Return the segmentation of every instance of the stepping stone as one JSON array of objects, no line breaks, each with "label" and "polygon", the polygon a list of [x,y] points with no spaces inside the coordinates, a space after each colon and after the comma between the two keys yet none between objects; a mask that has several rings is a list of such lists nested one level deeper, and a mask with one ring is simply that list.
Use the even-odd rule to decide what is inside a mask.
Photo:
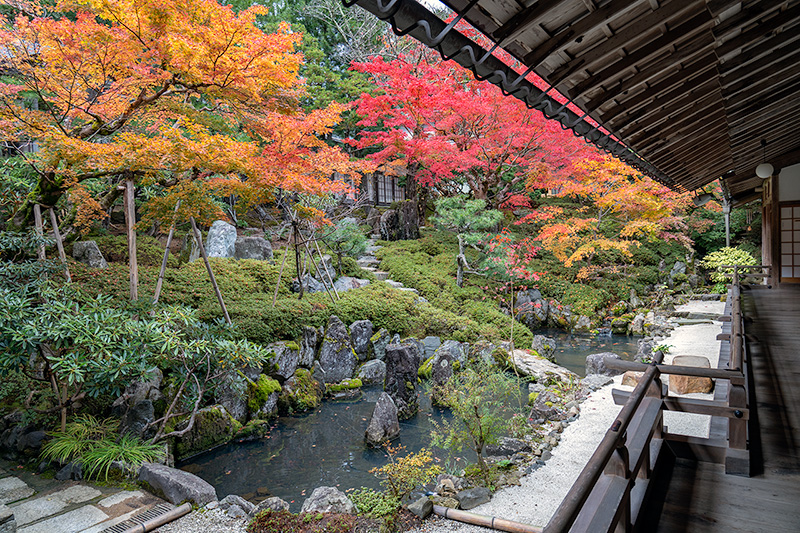
[{"label": "stepping stone", "polygon": [[98,502],[98,505],[105,508],[113,506],[131,499],[138,499],[143,497],[144,495],[142,492],[137,490],[138,491],[124,491],[114,494],[103,499]]},{"label": "stepping stone", "polygon": [[[701,393],[710,393],[713,389],[714,384],[712,378],[691,376],[669,375],[669,391],[678,394]],[[702,356],[682,355],[673,357],[672,365],[679,366],[685,366],[701,368],[710,368],[710,364],[708,359]]]},{"label": "stepping stone", "polygon": [[12,476],[0,479],[0,504],[5,504],[27,498],[34,494],[35,490],[30,487],[21,479]]},{"label": "stepping stone", "polygon": [[417,289],[409,287],[398,287],[398,290],[409,292],[419,295],[419,291]]},{"label": "stepping stone", "polygon": [[371,272],[373,272],[377,271],[377,268],[372,266],[364,266],[366,267],[361,267],[362,269],[363,270]]},{"label": "stepping stone", "polygon": [[384,271],[379,271],[375,270],[373,273],[378,281],[385,281],[389,279],[389,273]]},{"label": "stepping stone", "polygon": [[390,279],[386,279],[385,282],[392,287],[397,289],[402,288],[405,286],[401,283]]},{"label": "stepping stone", "polygon": [[376,258],[372,257],[362,257],[357,260],[357,264],[361,267],[368,266],[373,266],[378,264],[379,262]]},{"label": "stepping stone", "polygon": [[17,533],[77,533],[102,522],[108,519],[108,515],[95,506],[87,505],[66,513],[52,517],[34,524],[18,528]]},{"label": "stepping stone", "polygon": [[20,503],[13,507],[18,525],[25,525],[42,519],[60,512],[72,504],[84,503],[102,495],[101,491],[85,485],[74,485],[62,490],[54,492]]}]

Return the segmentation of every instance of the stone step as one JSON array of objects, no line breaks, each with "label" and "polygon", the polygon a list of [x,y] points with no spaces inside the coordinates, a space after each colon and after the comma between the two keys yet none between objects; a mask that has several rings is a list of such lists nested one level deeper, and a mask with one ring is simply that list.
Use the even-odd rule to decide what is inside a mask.
[{"label": "stone step", "polygon": [[35,490],[22,480],[17,477],[11,476],[0,479],[0,504],[6,504],[27,498],[34,494]]},{"label": "stone step", "polygon": [[374,234],[374,233],[370,235],[371,239],[375,240],[379,240],[381,239],[381,235],[378,233],[379,234]]},{"label": "stone step", "polygon": [[373,266],[364,266],[359,268],[361,268],[361,269],[369,272],[373,272],[373,273],[377,271],[377,268]]},{"label": "stone step", "polygon": [[392,287],[397,289],[402,288],[405,286],[401,283],[390,279],[383,280]]},{"label": "stone step", "polygon": [[357,263],[360,267],[377,265],[379,262],[376,258],[367,256],[363,256],[363,257],[358,258]]},{"label": "stone step", "polygon": [[402,291],[409,292],[419,295],[419,291],[417,289],[410,287],[399,287],[398,289]]},{"label": "stone step", "polygon": [[378,281],[384,281],[388,279],[389,277],[389,273],[384,271],[382,271],[374,270],[373,273]]}]

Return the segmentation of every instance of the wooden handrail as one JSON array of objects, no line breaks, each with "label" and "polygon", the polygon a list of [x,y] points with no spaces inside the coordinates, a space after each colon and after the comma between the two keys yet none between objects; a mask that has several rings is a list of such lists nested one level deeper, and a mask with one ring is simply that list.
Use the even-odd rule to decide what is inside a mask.
[{"label": "wooden handrail", "polygon": [[[705,377],[715,379],[724,379],[726,380],[743,378],[741,371],[732,369],[718,369],[694,367],[675,365],[657,364],[660,374],[689,376],[694,377]],[[616,370],[643,372],[652,365],[617,359],[608,358],[604,360],[606,367]]]},{"label": "wooden handrail", "polygon": [[567,532],[575,521],[591,492],[613,455],[624,442],[625,434],[633,416],[646,395],[650,386],[659,375],[658,365],[664,355],[659,353],[639,381],[628,400],[598,446],[579,476],[547,525],[544,529],[544,533]]}]

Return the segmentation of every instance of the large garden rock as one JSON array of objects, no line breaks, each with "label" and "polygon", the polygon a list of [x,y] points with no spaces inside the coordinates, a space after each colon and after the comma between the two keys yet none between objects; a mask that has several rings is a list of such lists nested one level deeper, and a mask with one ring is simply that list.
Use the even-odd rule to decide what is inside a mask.
[{"label": "large garden rock", "polygon": [[386,375],[386,365],[384,361],[380,360],[373,360],[365,362],[358,370],[357,378],[361,380],[364,385],[374,385],[378,384],[383,385]]},{"label": "large garden rock", "polygon": [[228,511],[231,515],[230,511],[233,507],[237,507],[242,511],[244,515],[249,515],[255,508],[254,504],[237,495],[231,494],[222,499],[219,503],[219,507],[223,510]]},{"label": "large garden rock", "polygon": [[[324,285],[310,274],[306,274],[302,279],[303,280],[302,284],[304,292],[313,293],[322,292],[326,290]],[[297,279],[293,279],[290,288],[293,293],[300,293],[300,283]]]},{"label": "large garden rock", "polygon": [[589,354],[586,358],[586,375],[594,374],[598,374],[610,376],[614,376],[622,374],[622,371],[610,369],[605,364],[604,359],[607,357],[613,359],[620,359],[619,355],[611,352],[603,352],[599,353]]},{"label": "large garden rock", "polygon": [[657,343],[651,338],[644,338],[638,340],[637,345],[637,352],[633,360],[639,362],[646,361],[651,361],[653,354],[653,350]]},{"label": "large garden rock", "polygon": [[468,356],[470,361],[479,361],[487,365],[491,366],[495,364],[493,353],[496,348],[494,344],[484,340],[480,340],[471,345]]},{"label": "large garden rock", "polygon": [[452,360],[457,362],[462,366],[467,363],[468,355],[468,345],[466,348],[463,344],[453,340],[445,340],[435,352],[435,354],[448,354]]},{"label": "large garden rock", "polygon": [[427,336],[421,340],[424,348],[423,360],[425,360],[432,356],[436,350],[441,346],[442,342],[440,338],[436,336]]},{"label": "large garden rock", "polygon": [[356,508],[346,495],[334,487],[323,487],[315,488],[310,497],[305,500],[301,509],[301,513],[338,513],[353,514],[356,512]]},{"label": "large garden rock", "polygon": [[397,408],[391,397],[384,391],[376,402],[371,418],[365,433],[365,439],[368,445],[378,447],[399,435],[400,431]]},{"label": "large garden rock", "polygon": [[237,259],[248,259],[261,260],[273,262],[273,250],[270,242],[263,237],[257,236],[251,236],[247,237],[243,236],[236,238],[234,245],[234,257]]},{"label": "large garden rock", "polygon": [[139,470],[139,480],[145,483],[153,490],[155,494],[163,497],[175,505],[185,502],[189,502],[198,506],[202,506],[217,500],[216,492],[213,486],[194,474],[155,463],[144,463]]},{"label": "large garden rock", "polygon": [[[300,368],[295,373],[295,375],[284,383],[278,401],[278,411],[284,414],[289,414],[295,412],[302,412],[307,410],[316,408],[321,401],[324,391],[324,384],[318,378],[316,368],[319,363],[315,363],[315,372]],[[324,373],[320,368],[319,373]]]},{"label": "large garden rock", "polygon": [[408,346],[411,350],[412,356],[415,364],[418,369],[423,360],[423,358],[425,349],[423,343],[419,339],[413,338],[407,338],[402,340],[400,344],[404,346]]},{"label": "large garden rock", "polygon": [[585,315],[579,315],[576,320],[572,328],[572,332],[577,333],[587,333],[591,332],[592,328],[592,323],[591,318]]},{"label": "large garden rock", "polygon": [[433,510],[433,502],[426,495],[409,504],[408,506],[408,510],[423,520],[432,514]]},{"label": "large garden rock", "polygon": [[330,284],[330,280],[336,280],[339,274],[335,263],[330,255],[326,254],[316,263],[316,277],[325,284],[329,286]]},{"label": "large garden rock", "polygon": [[85,264],[91,268],[107,269],[108,265],[99,248],[95,241],[80,241],[74,243],[72,252],[73,258],[80,262]]},{"label": "large garden rock", "polygon": [[[703,377],[676,375],[669,375],[669,391],[676,394],[705,393],[710,393],[713,389],[714,384],[712,378]],[[705,357],[688,355],[680,355],[674,357],[671,364],[678,366],[686,366],[700,368],[710,368],[709,360]]]},{"label": "large garden rock", "polygon": [[387,209],[381,216],[379,224],[379,229],[382,240],[392,241],[400,240],[401,232],[398,212],[393,209]]},{"label": "large garden rock", "polygon": [[147,428],[155,419],[155,413],[154,406],[151,400],[144,399],[137,402],[125,410],[124,414],[121,418],[119,428],[121,435],[131,435],[143,439],[147,437],[152,437],[154,433],[154,428]]},{"label": "large garden rock", "polygon": [[391,336],[386,329],[381,328],[380,330],[371,337],[369,346],[370,358],[381,360],[385,359],[386,351],[386,347],[390,344]]},{"label": "large garden rock", "polygon": [[272,374],[281,382],[285,381],[293,376],[299,364],[300,358],[300,346],[294,342],[279,342],[268,345],[268,348],[273,351],[275,368]]},{"label": "large garden rock", "polygon": [[336,315],[332,315],[329,320],[319,355],[319,362],[325,374],[324,383],[337,383],[352,377],[356,364],[357,358],[350,341],[350,335],[347,328]]},{"label": "large garden rock", "polygon": [[645,315],[640,313],[635,315],[629,326],[629,333],[632,335],[644,335],[645,331],[644,325],[645,323]]},{"label": "large garden rock", "polygon": [[611,321],[611,330],[613,334],[626,335],[631,321],[629,315],[621,317],[615,318]]},{"label": "large garden rock", "polygon": [[553,421],[562,420],[567,417],[567,413],[558,408],[558,399],[550,388],[538,393],[538,394],[532,405],[528,418],[536,423],[542,423],[548,421]]},{"label": "large garden rock", "polygon": [[229,414],[240,423],[246,423],[248,416],[247,396],[248,388],[247,380],[237,372],[230,372],[220,380],[219,384],[214,391],[216,400],[219,405],[222,405]]},{"label": "large garden rock", "polygon": [[353,289],[357,289],[368,285],[371,283],[369,280],[345,276],[342,276],[334,281],[334,286],[337,292],[342,293]]},{"label": "large garden rock", "polygon": [[369,355],[370,340],[373,335],[373,325],[371,321],[367,320],[359,320],[351,324],[349,328],[351,341],[354,350],[359,361],[365,361]]},{"label": "large garden rock", "polygon": [[270,497],[258,503],[249,514],[251,518],[261,512],[266,510],[273,511],[290,510],[290,504],[278,497]]},{"label": "large garden rock", "polygon": [[559,304],[554,302],[549,308],[548,323],[553,327],[564,329],[571,329],[573,322],[573,317],[570,306]]},{"label": "large garden rock", "polygon": [[546,324],[549,313],[549,302],[542,298],[541,292],[535,289],[531,289],[518,294],[515,307],[517,312],[516,319],[534,330]]},{"label": "large garden rock", "polygon": [[535,335],[533,339],[531,348],[540,356],[552,362],[556,362],[554,357],[556,346],[556,340],[553,338],[547,337],[543,335]]},{"label": "large garden rock", "polygon": [[385,390],[392,398],[398,409],[398,416],[401,420],[409,418],[418,412],[418,403],[416,386],[417,380],[417,370],[412,347],[407,345],[389,344],[386,350],[386,375]]},{"label": "large garden rock", "polygon": [[379,226],[381,217],[381,213],[379,209],[375,207],[370,208],[366,218],[366,224],[370,226],[374,232],[379,231]]},{"label": "large garden rock", "polygon": [[508,363],[515,367],[517,371],[524,375],[534,377],[537,382],[546,383],[550,381],[557,381],[568,382],[573,381],[577,382],[579,378],[576,374],[544,358],[534,355],[522,350],[514,350],[508,357]]},{"label": "large garden rock", "polygon": [[[193,427],[181,437],[176,439],[175,454],[177,460],[184,459],[226,443],[232,439],[236,432],[237,423],[222,405],[214,405],[198,410]],[[188,423],[188,418],[177,425],[179,430],[185,428]]]},{"label": "large garden rock", "polygon": [[323,336],[318,329],[307,326],[303,326],[303,331],[301,336],[299,360],[298,365],[304,368],[310,368],[313,366],[319,346],[319,341]]},{"label": "large garden rock", "polygon": [[474,488],[468,489],[458,492],[455,497],[459,502],[460,509],[468,510],[490,501],[491,496],[491,492],[488,488],[482,487],[476,487]]},{"label": "large garden rock", "polygon": [[529,444],[525,440],[506,437],[502,437],[498,444],[490,445],[486,445],[486,455],[489,456],[510,456],[509,457],[521,452],[529,452],[532,450]]},{"label": "large garden rock", "polygon": [[235,243],[237,239],[237,232],[235,226],[221,220],[217,220],[212,225],[208,233],[206,243],[206,252],[208,257],[232,258],[235,254]]}]

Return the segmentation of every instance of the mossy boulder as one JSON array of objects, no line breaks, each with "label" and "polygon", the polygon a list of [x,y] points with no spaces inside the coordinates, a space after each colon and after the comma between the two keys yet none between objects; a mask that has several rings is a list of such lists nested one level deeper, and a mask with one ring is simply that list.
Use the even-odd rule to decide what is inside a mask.
[{"label": "mossy boulder", "polygon": [[[197,412],[194,424],[191,430],[175,440],[175,460],[182,460],[229,442],[239,431],[242,425],[233,418],[222,405],[213,405],[202,409]],[[176,429],[180,430],[188,424],[188,417],[178,424]]]},{"label": "mossy boulder", "polygon": [[352,379],[347,379],[335,384],[326,384],[326,392],[333,400],[349,400],[359,398],[361,395],[361,388],[363,384],[360,378],[356,378]]},{"label": "mossy boulder", "polygon": [[614,318],[611,323],[611,327],[612,333],[617,334],[625,335],[628,331],[628,327],[630,323],[630,319],[623,317]]},{"label": "mossy boulder", "polygon": [[251,419],[258,419],[265,420],[276,415],[278,398],[281,391],[281,386],[278,381],[263,374],[255,381],[248,381],[248,386],[247,405],[249,413]]},{"label": "mossy boulder", "polygon": [[323,395],[323,389],[319,382],[314,378],[311,371],[301,368],[296,371],[294,376],[284,383],[278,401],[278,411],[282,414],[291,414],[297,412],[301,412],[316,408],[321,402]]},{"label": "mossy boulder", "polygon": [[241,372],[233,371],[224,376],[216,388],[214,393],[216,401],[219,405],[223,406],[230,415],[240,423],[245,423],[248,418],[248,385],[249,381]]},{"label": "mossy boulder", "polygon": [[300,346],[295,342],[278,342],[268,345],[274,354],[272,375],[281,382],[285,381],[293,376],[300,362]]},{"label": "mossy boulder", "polygon": [[258,439],[268,434],[270,430],[270,422],[263,420],[251,420],[245,425],[235,434],[234,439],[239,442],[244,442]]},{"label": "mossy boulder", "polygon": [[351,378],[355,369],[357,357],[351,343],[350,334],[346,325],[334,314],[329,320],[319,353],[319,363],[324,372],[323,380],[327,383],[337,383],[343,380]]},{"label": "mossy boulder", "polygon": [[385,358],[386,352],[386,348],[390,342],[391,336],[387,330],[382,328],[370,338],[368,350],[369,350],[368,358],[382,360]]}]

